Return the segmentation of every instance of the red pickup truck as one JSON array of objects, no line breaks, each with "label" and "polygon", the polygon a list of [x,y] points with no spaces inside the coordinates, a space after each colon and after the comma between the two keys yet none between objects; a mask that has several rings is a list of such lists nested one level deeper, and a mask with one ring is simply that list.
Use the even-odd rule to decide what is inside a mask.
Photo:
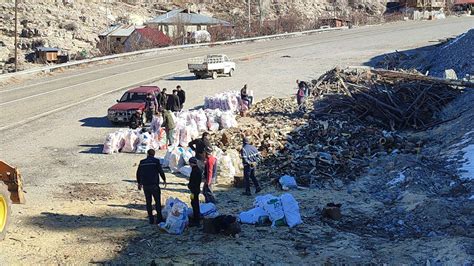
[{"label": "red pickup truck", "polygon": [[160,88],[156,86],[142,86],[135,88],[131,89],[124,93],[120,100],[117,100],[117,104],[114,105],[108,109],[107,117],[109,121],[115,124],[118,123],[128,123],[132,115],[138,110],[144,111],[146,95],[149,93],[156,95],[161,92]]}]

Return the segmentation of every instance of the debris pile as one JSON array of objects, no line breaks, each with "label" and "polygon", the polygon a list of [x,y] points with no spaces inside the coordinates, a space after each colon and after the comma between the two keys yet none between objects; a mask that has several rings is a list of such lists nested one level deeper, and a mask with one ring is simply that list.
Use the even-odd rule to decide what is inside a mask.
[{"label": "debris pile", "polygon": [[[279,98],[269,97],[255,104],[248,113],[249,117],[244,117],[239,119],[239,127],[231,128],[217,132],[211,136],[212,142],[224,151],[231,149],[239,150],[242,145],[242,136],[247,136],[251,138],[253,144],[258,147],[264,157],[274,154],[283,149],[286,142],[287,135],[296,127],[307,123],[307,119],[295,114],[297,107],[295,99],[287,98]],[[312,104],[308,101],[308,108]]]},{"label": "debris pile", "polygon": [[321,100],[315,101],[315,109],[317,114],[349,114],[353,117],[390,130],[407,129],[421,129],[431,126],[435,121],[432,116],[441,110],[443,106],[463,92],[454,86],[461,85],[462,82],[450,81],[427,77],[422,75],[391,71],[381,70],[361,71],[357,69],[344,69],[334,68],[322,76],[316,83],[314,92]]},{"label": "debris pile", "polygon": [[[261,152],[265,159],[259,173],[260,176],[274,179],[286,174],[294,176],[300,186],[312,186],[316,181],[355,180],[366,169],[372,158],[382,155],[404,153],[418,154],[425,143],[414,137],[406,137],[404,132],[394,131],[401,129],[422,129],[440,122],[433,117],[444,105],[463,92],[455,86],[465,86],[463,82],[438,79],[401,72],[360,69],[343,69],[335,68],[314,81],[313,93],[315,98],[309,98],[308,105],[314,100],[314,111],[303,116],[297,114],[295,100],[291,98],[282,99],[268,98],[256,104],[249,112],[250,118],[241,118],[238,128],[231,128],[213,135],[213,142],[223,150],[240,148],[242,135],[250,136],[252,142]],[[254,119],[255,123],[242,123],[241,119]]]}]

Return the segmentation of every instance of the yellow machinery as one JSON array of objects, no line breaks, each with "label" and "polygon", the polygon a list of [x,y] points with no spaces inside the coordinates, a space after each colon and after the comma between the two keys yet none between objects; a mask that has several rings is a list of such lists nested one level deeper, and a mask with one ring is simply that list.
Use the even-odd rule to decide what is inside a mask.
[{"label": "yellow machinery", "polygon": [[6,234],[8,225],[11,215],[11,203],[15,203],[17,204],[24,203],[25,201],[24,195],[22,187],[22,180],[21,176],[19,172],[16,168],[9,165],[2,161],[0,161],[0,240],[4,239]]}]

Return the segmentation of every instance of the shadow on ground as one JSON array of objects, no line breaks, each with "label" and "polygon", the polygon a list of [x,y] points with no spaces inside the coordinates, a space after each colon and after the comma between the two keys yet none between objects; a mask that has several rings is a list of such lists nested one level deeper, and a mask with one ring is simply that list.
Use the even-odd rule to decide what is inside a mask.
[{"label": "shadow on ground", "polygon": [[106,205],[110,207],[120,208],[124,208],[138,210],[146,210],[146,205],[144,204],[137,204],[131,203],[129,204],[121,204],[123,205],[117,204],[112,204]]},{"label": "shadow on ground", "polygon": [[50,212],[43,212],[38,216],[32,217],[28,222],[33,225],[35,225],[47,230],[54,231],[68,231],[76,229],[85,228],[126,228],[133,224],[143,224],[143,219],[131,218],[118,217],[108,216],[104,217],[83,215],[75,215],[65,214]]},{"label": "shadow on ground", "polygon": [[193,75],[189,75],[191,76],[176,76],[168,78],[165,80],[172,81],[189,81],[198,79]]},{"label": "shadow on ground", "polygon": [[92,145],[79,145],[79,147],[88,148],[87,150],[83,150],[78,153],[95,154],[102,154],[103,148],[103,144],[94,144]]},{"label": "shadow on ground", "polygon": [[82,124],[81,126],[87,127],[106,128],[111,128],[115,127],[107,118],[106,116],[102,117],[93,117],[85,118],[78,121],[83,123]]}]

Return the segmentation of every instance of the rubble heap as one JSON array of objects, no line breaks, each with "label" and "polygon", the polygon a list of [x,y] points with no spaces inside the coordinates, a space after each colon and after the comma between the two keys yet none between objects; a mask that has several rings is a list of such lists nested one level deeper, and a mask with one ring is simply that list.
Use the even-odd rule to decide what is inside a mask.
[{"label": "rubble heap", "polygon": [[416,74],[382,70],[361,71],[357,69],[350,69],[342,70],[336,67],[323,75],[315,84],[314,94],[320,99],[315,102],[316,114],[349,114],[353,117],[390,130],[403,129],[422,129],[435,124],[434,114],[440,111],[443,106],[463,92],[456,87],[457,83]]},{"label": "rubble heap", "polygon": [[241,145],[242,135],[250,136],[252,142],[262,153],[265,159],[259,173],[261,177],[276,178],[284,174],[295,176],[299,185],[308,186],[322,181],[345,180],[354,180],[364,171],[372,158],[391,153],[419,153],[424,143],[414,137],[407,138],[403,131],[393,131],[397,129],[419,129],[439,122],[432,116],[463,91],[455,86],[465,86],[463,82],[444,80],[401,72],[374,70],[349,69],[343,70],[335,68],[313,82],[312,94],[316,97],[308,99],[307,104],[314,104],[314,110],[303,116],[295,112],[296,108],[295,100],[291,98],[268,98],[254,105],[248,115],[255,122],[243,123],[239,120],[239,128],[232,128],[213,135],[213,141],[222,149],[239,149]]},{"label": "rubble heap", "polygon": [[[248,113],[248,117],[243,117],[239,119],[239,127],[232,128],[217,132],[211,136],[213,142],[220,148],[225,151],[231,149],[241,150],[242,142],[242,136],[247,136],[251,138],[254,145],[258,147],[264,157],[275,154],[284,148],[287,136],[294,128],[307,123],[307,119],[295,113],[297,107],[295,99],[287,98],[281,98],[269,97],[255,104]],[[307,101],[307,105],[308,109],[312,109],[312,101]]]}]

